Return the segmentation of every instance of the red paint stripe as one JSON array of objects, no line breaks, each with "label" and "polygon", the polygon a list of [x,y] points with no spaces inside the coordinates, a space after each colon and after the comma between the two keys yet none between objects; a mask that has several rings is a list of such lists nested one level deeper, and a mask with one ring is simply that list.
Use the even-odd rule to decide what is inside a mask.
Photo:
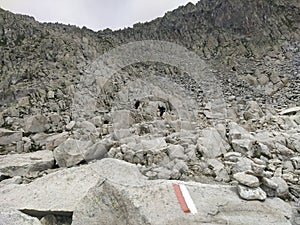
[{"label": "red paint stripe", "polygon": [[182,210],[186,213],[191,213],[190,209],[189,209],[184,197],[183,196],[182,192],[179,185],[177,184],[173,184],[173,185],[177,198]]}]

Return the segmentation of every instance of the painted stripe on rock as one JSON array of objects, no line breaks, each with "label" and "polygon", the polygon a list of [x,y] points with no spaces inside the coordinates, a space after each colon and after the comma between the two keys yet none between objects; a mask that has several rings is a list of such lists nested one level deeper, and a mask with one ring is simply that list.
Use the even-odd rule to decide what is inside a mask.
[{"label": "painted stripe on rock", "polygon": [[190,211],[186,202],[183,195],[181,190],[180,185],[176,184],[173,184],[174,189],[179,203],[181,208],[183,211],[183,212],[188,213],[192,212]]},{"label": "painted stripe on rock", "polygon": [[184,184],[181,184],[179,185],[184,198],[187,205],[189,209],[192,214],[196,214],[197,213],[197,209],[191,196],[187,188]]},{"label": "painted stripe on rock", "polygon": [[174,189],[179,203],[181,208],[184,211],[182,212],[196,214],[197,212],[196,206],[195,205],[193,201],[187,188],[184,184],[173,184]]}]

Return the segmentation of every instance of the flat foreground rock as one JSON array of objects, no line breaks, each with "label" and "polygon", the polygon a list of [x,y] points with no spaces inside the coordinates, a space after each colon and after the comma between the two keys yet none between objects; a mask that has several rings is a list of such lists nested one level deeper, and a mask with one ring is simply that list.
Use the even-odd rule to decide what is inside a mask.
[{"label": "flat foreground rock", "polygon": [[37,218],[31,217],[17,210],[8,208],[0,207],[0,225],[41,225],[40,221]]},{"label": "flat foreground rock", "polygon": [[30,175],[30,173],[32,173],[46,170],[52,168],[54,164],[54,159],[52,151],[48,151],[47,150],[43,151],[39,151],[30,153],[20,154],[12,154],[0,156],[0,171],[1,173],[11,177],[16,176],[21,176]]},{"label": "flat foreground rock", "polygon": [[[159,225],[171,224],[173,225],[190,224],[194,225],[205,224],[217,224],[246,225],[252,224],[269,225],[271,220],[273,224],[289,225],[290,223],[285,216],[289,217],[291,213],[285,213],[291,210],[289,205],[277,198],[273,199],[268,199],[264,202],[254,201],[245,201],[239,198],[236,192],[236,188],[228,186],[210,185],[195,183],[188,183],[173,181],[147,181],[141,185],[124,185],[112,182],[108,180],[100,180],[96,186],[89,190],[89,192],[77,207],[73,215],[73,221],[72,225],[88,224],[92,225],[111,224],[123,224],[140,225],[144,224]],[[175,193],[173,185],[178,183],[185,184],[197,209],[197,213],[193,214],[183,212]]]},{"label": "flat foreground rock", "polygon": [[[37,215],[42,216],[49,213],[71,215],[73,212],[73,220],[72,225],[128,224],[133,225],[151,224],[155,225],[176,224],[234,224],[238,225],[245,224],[254,224],[267,225],[271,224],[290,225],[289,219],[292,215],[290,206],[278,198],[268,199],[264,202],[256,201],[245,201],[238,197],[236,188],[231,186],[217,185],[210,185],[192,182],[158,180],[154,181],[147,180],[139,171],[135,165],[113,159],[104,159],[98,162],[75,168],[65,169],[38,179],[27,185],[7,185],[0,188],[0,205],[25,211],[31,215]],[[180,184],[185,185],[195,205],[197,212],[193,214],[184,212],[175,193],[174,184]]]}]

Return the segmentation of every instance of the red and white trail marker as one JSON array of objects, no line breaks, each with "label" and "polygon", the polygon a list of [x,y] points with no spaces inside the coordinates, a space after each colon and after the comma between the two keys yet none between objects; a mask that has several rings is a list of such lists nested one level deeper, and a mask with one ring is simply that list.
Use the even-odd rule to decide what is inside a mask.
[{"label": "red and white trail marker", "polygon": [[184,184],[173,184],[173,185],[177,198],[182,210],[186,213],[190,213],[195,214],[197,213],[197,209],[193,201],[187,188]]}]

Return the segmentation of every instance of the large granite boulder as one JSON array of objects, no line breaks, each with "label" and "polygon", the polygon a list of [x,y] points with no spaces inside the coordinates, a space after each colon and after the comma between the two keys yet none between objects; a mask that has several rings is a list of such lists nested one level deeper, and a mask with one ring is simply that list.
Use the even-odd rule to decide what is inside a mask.
[{"label": "large granite boulder", "polygon": [[[245,201],[238,197],[236,187],[224,185],[213,185],[189,182],[158,180],[152,181],[145,178],[135,165],[113,159],[105,159],[80,167],[65,169],[38,179],[29,184],[23,185],[11,185],[0,187],[0,205],[25,211],[38,216],[53,213],[70,216],[73,212],[73,220],[72,225],[87,224],[91,225],[112,224],[158,224],[164,225],[169,224],[231,224],[236,225],[247,224],[256,224],[269,225],[271,220],[273,224],[290,225],[290,218],[292,217],[291,208],[288,204],[278,198],[267,199],[263,202],[257,201]],[[195,208],[192,214],[184,212],[174,185],[178,184],[185,187],[191,198]]]},{"label": "large granite boulder", "polygon": [[93,143],[90,141],[85,141],[77,140],[69,138],[64,142],[54,149],[54,157],[59,167],[70,167],[76,165],[85,160],[85,159],[84,155],[87,150],[88,147],[92,146]]},{"label": "large granite boulder", "polygon": [[225,154],[230,147],[229,145],[222,136],[216,128],[208,128],[202,131],[202,136],[198,139],[197,143],[198,147],[198,151],[202,154],[204,158],[215,158],[220,156],[223,154]]},{"label": "large granite boulder", "polygon": [[14,154],[4,155],[0,156],[0,173],[13,177],[14,176],[28,176],[32,173],[40,172],[51,168],[54,166],[54,159],[52,151],[45,150],[43,151],[39,151],[30,153],[20,154]]},{"label": "large granite boulder", "polygon": [[41,223],[37,218],[31,217],[15,209],[12,209],[4,207],[0,207],[0,225],[41,225]]},{"label": "large granite boulder", "polygon": [[[235,187],[220,185],[213,185],[188,182],[159,180],[153,181],[136,179],[132,175],[130,180],[125,180],[101,178],[98,182],[78,204],[73,214],[73,221],[72,225],[88,224],[92,225],[111,224],[123,224],[140,225],[144,224],[159,225],[172,224],[170,225],[183,224],[231,224],[235,225],[262,224],[269,225],[271,220],[273,224],[290,225],[291,211],[291,207],[279,198],[268,199],[264,202],[256,201],[245,201],[238,197]],[[174,184],[184,185],[187,189],[197,211],[190,214],[183,211],[175,192]]]},{"label": "large granite boulder", "polygon": [[33,133],[37,133],[46,131],[49,127],[47,119],[45,116],[39,114],[37,115],[31,116],[26,119],[25,124],[24,130],[27,132]]},{"label": "large granite boulder", "polygon": [[77,140],[70,138],[64,142],[54,149],[54,156],[57,163],[60,167],[70,167],[78,164],[84,161],[87,162],[91,161],[96,159],[99,160],[105,157],[107,154],[112,145],[112,143],[108,140],[103,139],[98,141],[94,143],[90,141]]},{"label": "large granite boulder", "polygon": [[0,129],[0,145],[4,145],[15,144],[20,141],[22,140],[22,132],[18,131],[12,131],[7,129],[1,128]]}]

